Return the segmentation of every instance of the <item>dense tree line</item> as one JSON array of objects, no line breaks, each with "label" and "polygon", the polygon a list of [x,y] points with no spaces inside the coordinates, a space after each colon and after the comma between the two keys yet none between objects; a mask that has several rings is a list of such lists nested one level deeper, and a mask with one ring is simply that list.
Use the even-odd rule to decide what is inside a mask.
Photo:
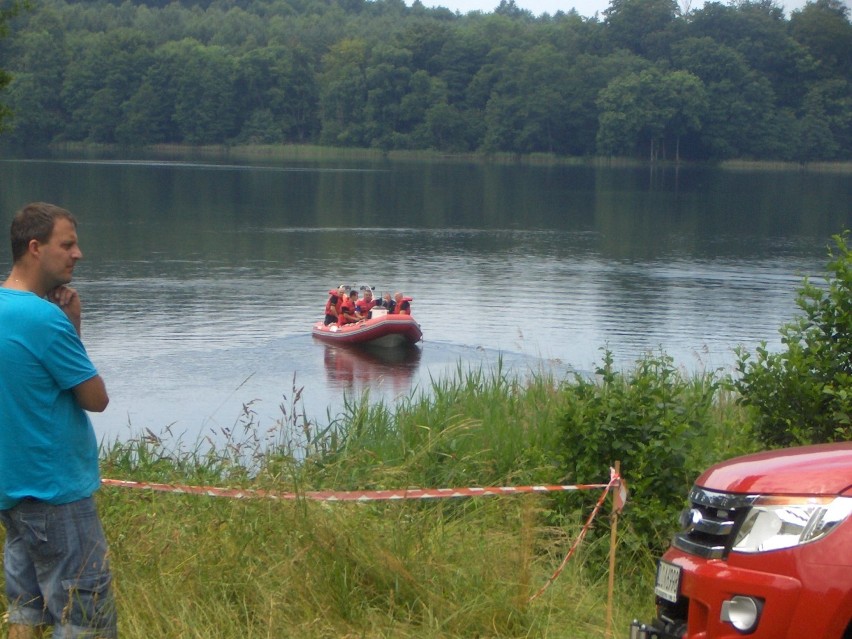
[{"label": "dense tree line", "polygon": [[446,152],[542,152],[574,156],[613,155],[658,158],[718,159],[849,160],[852,153],[852,30],[847,7],[838,0],[816,0],[788,16],[770,0],[706,4],[700,9],[683,13],[675,0],[613,0],[602,16],[584,18],[572,10],[536,17],[505,0],[492,12],[461,14],[396,0],[38,0],[30,10],[7,18],[8,34],[0,43],[0,102],[13,113],[0,140],[26,145],[74,141],[136,145],[160,144],[305,143],[390,149],[434,149]]},{"label": "dense tree line", "polygon": [[[19,8],[18,2],[13,1],[11,2],[0,2],[0,38],[5,37],[8,32],[8,22],[17,12]],[[0,133],[4,128],[4,121],[8,121],[11,112],[8,106],[0,102]],[[11,83],[12,77],[8,72],[0,67],[0,92]]]}]

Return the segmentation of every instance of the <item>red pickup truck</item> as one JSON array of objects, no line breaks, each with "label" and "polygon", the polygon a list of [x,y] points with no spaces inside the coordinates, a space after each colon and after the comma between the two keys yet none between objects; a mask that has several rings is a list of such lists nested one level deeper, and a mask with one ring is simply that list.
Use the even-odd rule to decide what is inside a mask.
[{"label": "red pickup truck", "polygon": [[776,450],[733,459],[714,466],[700,476],[689,494],[690,507],[681,516],[682,529],[658,563],[655,588],[657,616],[651,623],[632,622],[629,639],[852,639],[852,442]]}]

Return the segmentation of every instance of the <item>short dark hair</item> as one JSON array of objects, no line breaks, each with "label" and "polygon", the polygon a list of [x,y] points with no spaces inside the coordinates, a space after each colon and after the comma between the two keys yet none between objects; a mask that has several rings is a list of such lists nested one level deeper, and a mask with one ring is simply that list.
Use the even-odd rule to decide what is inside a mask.
[{"label": "short dark hair", "polygon": [[57,219],[62,218],[69,220],[76,229],[77,223],[76,218],[67,210],[52,204],[41,202],[35,202],[26,205],[18,211],[13,219],[10,230],[11,248],[13,262],[16,262],[26,254],[30,241],[34,239],[41,243],[47,243],[50,239]]}]

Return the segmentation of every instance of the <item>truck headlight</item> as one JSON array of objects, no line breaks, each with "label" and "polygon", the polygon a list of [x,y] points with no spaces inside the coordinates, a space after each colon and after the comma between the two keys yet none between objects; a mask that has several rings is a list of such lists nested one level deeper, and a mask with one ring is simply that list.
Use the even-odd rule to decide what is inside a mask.
[{"label": "truck headlight", "polygon": [[732,549],[739,552],[755,553],[787,548],[817,540],[827,534],[845,520],[852,514],[852,498],[848,497],[809,498],[805,497],[758,497],[754,502],[737,534]]}]

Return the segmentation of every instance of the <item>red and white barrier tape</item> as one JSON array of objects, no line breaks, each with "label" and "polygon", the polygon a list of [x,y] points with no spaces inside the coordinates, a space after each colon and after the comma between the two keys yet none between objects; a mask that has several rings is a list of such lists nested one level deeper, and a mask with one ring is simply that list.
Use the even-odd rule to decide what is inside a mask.
[{"label": "red and white barrier tape", "polygon": [[104,478],[101,483],[106,486],[142,489],[179,494],[192,494],[235,499],[262,499],[285,500],[306,499],[320,501],[355,501],[359,502],[416,499],[433,499],[538,493],[603,489],[608,488],[610,484],[542,485],[494,487],[478,487],[423,489],[417,488],[380,490],[336,491],[277,492],[252,489],[234,489],[209,486],[198,486],[121,480]]},{"label": "red and white barrier tape", "polygon": [[559,576],[584,538],[610,490],[617,485],[619,489],[615,496],[615,508],[620,511],[626,499],[626,487],[615,469],[611,468],[609,484],[541,485],[494,487],[475,487],[428,489],[415,488],[394,490],[332,491],[279,492],[251,489],[232,489],[209,486],[198,486],[132,481],[104,478],[101,483],[106,486],[141,489],[178,494],[191,494],[236,499],[253,499],[294,500],[300,498],[326,502],[345,501],[361,502],[418,499],[432,499],[556,492],[602,489],[602,493],[587,521],[563,561],[547,582],[529,599],[530,603],[541,595]]}]

